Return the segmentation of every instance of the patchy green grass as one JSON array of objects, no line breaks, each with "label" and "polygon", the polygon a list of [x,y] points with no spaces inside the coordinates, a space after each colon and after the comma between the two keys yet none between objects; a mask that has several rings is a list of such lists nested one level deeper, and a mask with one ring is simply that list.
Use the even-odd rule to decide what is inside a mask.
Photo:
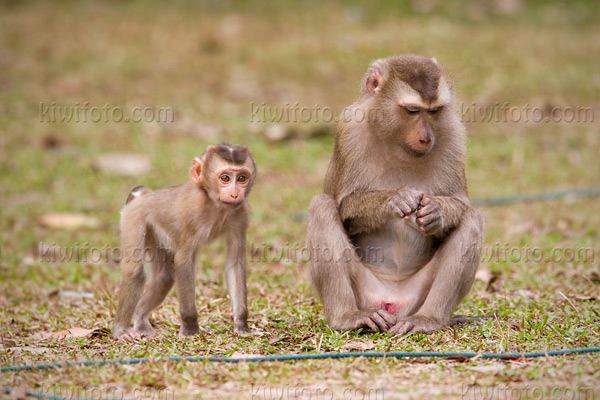
[{"label": "patchy green grass", "polygon": [[[364,332],[332,332],[325,323],[320,303],[315,299],[301,255],[277,261],[262,257],[265,250],[303,247],[306,223],[299,217],[320,187],[333,146],[332,135],[271,143],[264,135],[266,124],[249,124],[249,103],[282,106],[287,102],[330,108],[336,116],[356,95],[359,80],[372,59],[406,51],[434,56],[450,71],[465,106],[489,107],[506,102],[515,107],[592,107],[596,120],[577,123],[471,122],[467,173],[472,198],[600,185],[600,73],[599,10],[596,2],[559,3],[531,2],[503,12],[499,2],[441,4],[435,1],[420,5],[376,5],[365,2],[296,5],[285,2],[265,7],[258,4],[118,3],[6,3],[0,13],[0,190],[1,197],[0,324],[2,366],[65,361],[174,355],[295,354],[362,350],[521,352],[600,346],[599,242],[600,204],[597,198],[484,208],[487,230],[482,270],[492,272],[493,282],[483,275],[456,313],[467,315],[498,314],[498,319],[400,339]],[[39,245],[87,248],[118,247],[118,213],[131,187],[141,184],[156,188],[185,181],[190,160],[211,143],[225,140],[249,145],[259,165],[259,177],[250,199],[252,210],[248,281],[251,324],[257,335],[233,337],[230,305],[223,279],[224,244],[212,244],[198,257],[197,298],[202,334],[198,338],[178,339],[177,302],[173,293],[152,317],[159,335],[131,343],[118,342],[106,335],[74,339],[49,339],[48,334],[73,327],[108,328],[112,323],[120,274],[115,261],[40,260]],[[514,362],[433,360],[355,359],[252,364],[160,363],[60,369],[0,374],[0,385],[64,395],[106,393],[118,388],[131,397],[274,398],[285,392],[288,397],[363,398],[431,398],[501,396],[514,388],[521,398],[536,397],[535,387],[565,399],[589,389],[599,398],[600,358],[596,354]],[[172,107],[175,111],[174,123],[41,123],[40,104],[110,106],[128,111],[137,106]],[[153,168],[141,177],[124,177],[97,170],[93,162],[99,154],[120,151],[149,155]],[[38,224],[38,216],[52,212],[84,213],[100,220],[99,226],[72,230],[52,229]],[[93,293],[94,299],[65,298],[54,294],[58,289]]]}]

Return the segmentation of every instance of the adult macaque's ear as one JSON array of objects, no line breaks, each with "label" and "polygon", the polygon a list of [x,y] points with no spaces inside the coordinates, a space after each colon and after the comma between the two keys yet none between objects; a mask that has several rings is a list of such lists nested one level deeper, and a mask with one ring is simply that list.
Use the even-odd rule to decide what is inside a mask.
[{"label": "adult macaque's ear", "polygon": [[366,85],[368,92],[372,95],[378,94],[380,90],[383,83],[383,78],[381,70],[377,67],[371,67],[368,72],[367,80],[366,81]]},{"label": "adult macaque's ear", "polygon": [[199,184],[202,182],[202,161],[198,158],[197,157],[193,159],[192,163],[193,163],[192,167],[190,171],[190,178],[194,183]]}]

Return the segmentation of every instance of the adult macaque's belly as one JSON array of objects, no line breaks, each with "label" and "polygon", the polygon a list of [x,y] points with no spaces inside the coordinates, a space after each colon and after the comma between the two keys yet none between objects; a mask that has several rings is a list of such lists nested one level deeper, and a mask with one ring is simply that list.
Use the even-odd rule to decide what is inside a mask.
[{"label": "adult macaque's belly", "polygon": [[374,307],[385,310],[394,315],[403,316],[412,314],[420,307],[428,293],[433,278],[431,269],[425,267],[432,258],[438,245],[434,238],[423,236],[409,221],[397,219],[379,231],[352,238],[364,266],[358,273],[356,281],[356,287],[361,304],[361,308]]}]

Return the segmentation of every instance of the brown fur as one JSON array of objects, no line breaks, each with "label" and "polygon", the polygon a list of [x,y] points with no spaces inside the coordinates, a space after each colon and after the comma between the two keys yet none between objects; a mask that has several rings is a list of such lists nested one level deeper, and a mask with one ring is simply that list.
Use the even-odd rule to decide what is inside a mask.
[{"label": "brown fur", "polygon": [[[246,200],[233,205],[221,203],[218,199],[219,186],[205,182],[218,180],[218,176],[210,176],[211,163],[197,160],[194,165],[202,175],[202,182],[196,183],[191,180],[181,185],[154,190],[136,188],[131,193],[143,191],[142,195],[132,197],[121,211],[121,239],[123,258],[121,265],[123,276],[113,334],[119,338],[154,333],[148,319],[150,312],[161,303],[172,287],[176,283],[180,306],[181,324],[180,335],[187,336],[199,333],[195,303],[195,261],[198,248],[220,236],[225,236],[227,246],[226,277],[233,308],[234,330],[239,333],[248,331],[247,318],[246,281],[246,234],[249,218],[249,207]],[[243,165],[251,174],[244,193],[249,194],[255,175],[255,164],[249,153]],[[204,155],[214,163],[220,160],[221,170],[227,168],[219,154],[213,155],[215,148],[209,148]],[[150,278],[147,289],[143,291],[148,271]],[[144,269],[143,253],[150,258]],[[133,318],[133,329],[130,325]]]},{"label": "brown fur", "polygon": [[238,165],[243,165],[246,161],[249,155],[247,147],[239,145],[233,145],[229,143],[222,143],[214,146],[214,153],[220,156],[224,160],[233,164]]},{"label": "brown fur", "polygon": [[[480,213],[470,208],[464,171],[465,131],[454,110],[454,102],[447,99],[449,91],[448,77],[433,59],[413,55],[401,55],[375,61],[371,66],[359,98],[349,109],[362,110],[364,115],[373,115],[372,110],[381,110],[383,118],[360,121],[342,121],[337,125],[335,146],[324,184],[324,194],[314,198],[310,205],[307,245],[311,253],[311,273],[314,285],[324,304],[325,313],[331,326],[336,329],[367,327],[398,334],[435,329],[449,322],[452,311],[467,293],[473,281],[483,237],[483,223]],[[412,151],[411,142],[423,137],[425,128],[430,131],[435,143],[427,153]],[[366,262],[349,254],[363,253],[370,246],[380,247],[385,258],[377,262]],[[417,101],[420,112],[413,116],[401,107],[403,99]],[[318,254],[327,247],[333,255],[328,262]],[[431,115],[428,110],[439,110]]]},{"label": "brown fur", "polygon": [[144,186],[141,185],[136,187],[131,191],[126,200],[126,204],[130,202],[137,197],[143,194],[151,191],[151,190]]}]

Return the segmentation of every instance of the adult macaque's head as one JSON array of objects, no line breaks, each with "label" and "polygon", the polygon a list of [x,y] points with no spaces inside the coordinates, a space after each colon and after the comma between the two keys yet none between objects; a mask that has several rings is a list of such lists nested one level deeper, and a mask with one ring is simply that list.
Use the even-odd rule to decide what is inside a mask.
[{"label": "adult macaque's head", "polygon": [[372,113],[375,131],[382,139],[391,144],[401,146],[407,154],[419,157],[429,153],[435,147],[437,133],[444,130],[440,128],[447,112],[447,106],[452,98],[451,91],[444,72],[434,59],[415,55],[400,55],[377,60],[373,62],[368,71],[364,85],[363,96],[369,99],[372,110],[381,111]]}]

